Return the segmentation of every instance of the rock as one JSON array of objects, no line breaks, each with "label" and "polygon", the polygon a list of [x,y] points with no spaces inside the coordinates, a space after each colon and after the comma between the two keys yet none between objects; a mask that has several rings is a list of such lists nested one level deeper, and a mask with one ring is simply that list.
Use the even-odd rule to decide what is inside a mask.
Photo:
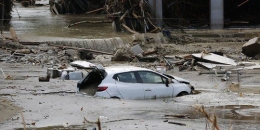
[{"label": "rock", "polygon": [[50,80],[50,76],[48,74],[47,76],[39,77],[39,82],[49,82]]}]

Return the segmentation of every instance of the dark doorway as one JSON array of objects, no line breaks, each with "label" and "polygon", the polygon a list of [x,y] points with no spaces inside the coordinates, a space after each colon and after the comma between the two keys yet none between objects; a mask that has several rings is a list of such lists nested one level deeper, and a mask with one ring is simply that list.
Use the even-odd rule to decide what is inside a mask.
[{"label": "dark doorway", "polygon": [[163,0],[163,17],[164,15],[163,21],[166,25],[175,28],[208,28],[211,26],[209,25],[210,21],[209,18],[210,14],[210,10],[209,6],[210,4],[210,0]]},{"label": "dark doorway", "polygon": [[259,26],[260,24],[260,7],[259,9],[260,4],[260,0],[224,0],[224,9],[225,23],[225,27],[252,27]]}]

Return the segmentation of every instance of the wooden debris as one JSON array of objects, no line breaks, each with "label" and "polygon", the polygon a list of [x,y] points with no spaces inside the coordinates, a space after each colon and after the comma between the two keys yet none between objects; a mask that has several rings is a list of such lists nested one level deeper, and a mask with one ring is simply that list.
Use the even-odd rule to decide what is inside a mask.
[{"label": "wooden debris", "polygon": [[183,123],[173,122],[168,122],[169,124],[173,124],[182,126],[186,126],[187,125]]},{"label": "wooden debris", "polygon": [[16,33],[13,27],[10,27],[10,33],[14,42],[19,42],[18,38],[17,37]]},{"label": "wooden debris", "polygon": [[40,42],[24,42],[20,41],[19,43],[23,45],[36,45],[34,46],[39,45],[42,43]]},{"label": "wooden debris", "polygon": [[204,114],[204,115],[209,122],[212,123],[212,129],[220,130],[220,129],[217,123],[217,118],[215,114],[214,115],[213,119],[211,118],[209,114],[205,111],[204,106],[196,106],[195,109],[196,109],[203,114]]},{"label": "wooden debris", "polygon": [[173,115],[165,115],[165,117],[171,117],[184,118],[188,118],[190,116],[183,114],[177,114]]},{"label": "wooden debris", "polygon": [[22,111],[21,114],[23,125],[23,129],[26,130],[27,130],[25,121],[24,116]]},{"label": "wooden debris", "polygon": [[5,80],[6,78],[6,77],[5,73],[4,73],[2,68],[1,67],[1,71],[4,77]]},{"label": "wooden debris", "polygon": [[92,24],[99,23],[112,23],[112,21],[110,20],[103,20],[101,21],[82,21],[71,24],[67,26],[68,28],[74,26],[79,25],[77,24],[90,23],[94,23]]},{"label": "wooden debris", "polygon": [[92,122],[88,121],[84,116],[84,120],[83,123],[86,124],[87,123],[91,124],[95,124],[99,127],[98,128],[97,130],[101,130],[101,127],[100,116],[96,122]]},{"label": "wooden debris", "polygon": [[157,53],[157,49],[155,48],[148,50],[144,52],[143,51],[143,56],[151,55],[152,54]]},{"label": "wooden debris", "polygon": [[20,49],[26,48],[24,46],[18,42],[11,42],[7,41],[4,41],[0,42],[0,47],[2,47],[3,49],[3,47],[7,48]]},{"label": "wooden debris", "polygon": [[90,52],[102,54],[113,55],[112,53],[104,52],[90,49],[81,48],[75,47],[65,46],[61,46],[52,44],[48,44],[48,45],[61,48],[66,49],[64,48],[69,49],[82,50]]},{"label": "wooden debris", "polygon": [[51,5],[51,12],[57,15],[59,15],[59,11],[57,9],[55,3],[52,7]]},{"label": "wooden debris", "polygon": [[113,56],[111,60],[114,61],[131,61],[135,58],[134,57],[128,48],[121,48],[117,50]]},{"label": "wooden debris", "polygon": [[1,32],[1,36],[4,41],[5,39],[5,37],[2,31]]},{"label": "wooden debris", "polygon": [[104,8],[98,8],[100,9],[96,9],[91,11],[86,12],[86,14],[96,13],[96,12],[106,9]]},{"label": "wooden debris", "polygon": [[116,29],[114,30],[118,31],[122,31],[121,27],[122,27],[126,30],[131,33],[137,33],[142,32],[140,33],[149,32],[154,32],[159,31],[157,26],[156,28],[155,24],[149,19],[151,19],[151,15],[149,13],[148,3],[138,0],[125,1],[121,1],[107,0],[105,7],[106,6],[107,17],[113,20],[116,25],[115,24]]},{"label": "wooden debris", "polygon": [[31,52],[31,50],[29,49],[19,49],[21,50],[16,50],[16,53],[26,54],[30,54]]}]

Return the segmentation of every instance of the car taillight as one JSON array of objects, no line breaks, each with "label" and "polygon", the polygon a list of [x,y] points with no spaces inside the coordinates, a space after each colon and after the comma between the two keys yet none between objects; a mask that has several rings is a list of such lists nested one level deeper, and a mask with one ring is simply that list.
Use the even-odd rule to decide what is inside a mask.
[{"label": "car taillight", "polygon": [[105,91],[108,87],[106,86],[100,86],[97,88],[97,92]]}]

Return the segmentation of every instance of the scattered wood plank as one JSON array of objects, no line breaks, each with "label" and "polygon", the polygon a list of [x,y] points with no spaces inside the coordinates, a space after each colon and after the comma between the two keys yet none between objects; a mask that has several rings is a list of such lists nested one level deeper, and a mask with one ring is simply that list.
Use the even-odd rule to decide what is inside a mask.
[{"label": "scattered wood plank", "polygon": [[22,41],[18,42],[23,45],[40,45],[42,43],[40,42],[20,42]]},{"label": "scattered wood plank", "polygon": [[82,50],[95,53],[103,54],[110,55],[114,55],[111,53],[100,51],[89,49],[75,47],[65,46],[54,45],[52,44],[48,44],[48,45],[56,47],[62,48],[66,49],[64,48],[69,49]]},{"label": "scattered wood plank", "polygon": [[5,37],[2,31],[1,30],[1,35],[3,40],[5,40]]},{"label": "scattered wood plank", "polygon": [[85,13],[85,14],[89,14],[97,12],[105,9],[106,8],[98,8],[100,9],[93,10]]},{"label": "scattered wood plank", "polygon": [[10,33],[14,42],[19,42],[18,38],[17,37],[16,33],[13,27],[10,27]]},{"label": "scattered wood plank", "polygon": [[2,68],[1,67],[1,71],[4,77],[5,80],[6,78],[6,77],[5,73],[4,73]]},{"label": "scattered wood plank", "polygon": [[173,124],[182,126],[186,126],[187,125],[183,123],[173,122],[168,122],[169,124]]},{"label": "scattered wood plank", "polygon": [[71,24],[67,26],[68,28],[73,26],[85,23],[94,23],[92,24],[99,23],[112,23],[112,21],[110,20],[102,20],[100,21],[82,21]]}]

